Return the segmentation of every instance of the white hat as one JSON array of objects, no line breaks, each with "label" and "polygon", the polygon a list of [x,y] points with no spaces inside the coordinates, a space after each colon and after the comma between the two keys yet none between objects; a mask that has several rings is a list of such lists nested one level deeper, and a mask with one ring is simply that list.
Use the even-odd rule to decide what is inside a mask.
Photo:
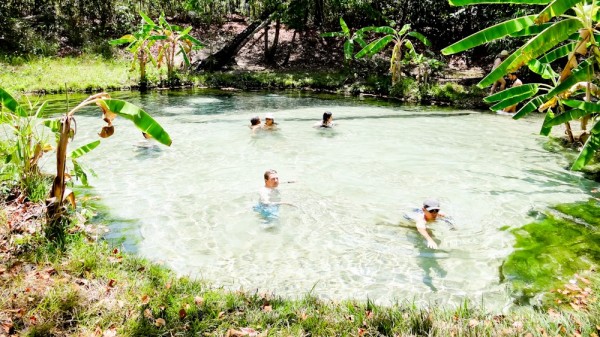
[{"label": "white hat", "polygon": [[273,113],[266,113],[265,115],[265,119],[274,119],[274,117]]},{"label": "white hat", "polygon": [[424,201],[423,206],[427,211],[430,211],[435,209],[439,210],[440,209],[440,205],[438,200],[434,199],[428,199]]}]

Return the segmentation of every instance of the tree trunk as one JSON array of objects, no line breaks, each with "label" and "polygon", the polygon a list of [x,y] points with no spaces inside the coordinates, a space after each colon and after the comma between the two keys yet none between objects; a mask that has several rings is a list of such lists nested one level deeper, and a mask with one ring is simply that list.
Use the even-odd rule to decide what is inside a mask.
[{"label": "tree trunk", "polygon": [[274,10],[264,11],[261,17],[261,21],[254,22],[217,52],[209,56],[203,60],[198,61],[193,65],[197,72],[203,70],[212,71],[221,70],[222,68],[231,63],[239,51],[248,41],[254,34],[257,31],[263,28],[270,23],[272,14]]},{"label": "tree trunk", "polygon": [[267,62],[268,58],[269,45],[268,44],[269,39],[268,34],[270,26],[271,25],[267,25],[264,27],[264,31],[263,38],[264,38],[263,42],[264,48],[263,46],[264,54],[264,61]]},{"label": "tree trunk", "polygon": [[267,64],[274,64],[275,62],[275,56],[277,52],[279,36],[280,32],[280,27],[281,25],[280,18],[277,18],[275,28],[275,33],[273,43],[272,45],[267,51],[265,60]]},{"label": "tree trunk", "polygon": [[294,49],[294,45],[297,32],[295,29],[294,31],[287,54],[283,63],[282,66],[287,66],[289,62],[291,55],[291,54]]}]

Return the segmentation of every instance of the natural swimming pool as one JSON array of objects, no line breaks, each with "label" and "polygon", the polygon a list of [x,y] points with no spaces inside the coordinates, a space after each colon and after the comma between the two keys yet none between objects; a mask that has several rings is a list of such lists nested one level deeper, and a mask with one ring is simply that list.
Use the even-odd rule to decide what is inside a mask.
[{"label": "natural swimming pool", "polygon": [[[118,119],[115,135],[81,160],[99,175],[90,181],[111,212],[112,238],[127,236],[127,247],[152,260],[163,262],[181,274],[205,279],[231,289],[272,291],[279,295],[301,296],[309,292],[328,299],[367,298],[383,303],[406,299],[421,303],[460,304],[465,297],[495,308],[510,301],[498,274],[499,265],[512,250],[513,236],[499,228],[521,226],[531,220],[528,213],[557,203],[586,200],[589,182],[576,173],[563,170],[567,163],[560,155],[542,149],[546,138],[537,135],[541,122],[539,115],[520,121],[487,113],[368,103],[353,99],[325,99],[291,94],[155,94],[127,98],[142,106],[164,126],[174,140],[171,148],[148,146],[130,124]],[[451,231],[443,223],[431,226],[439,242],[439,250],[429,250],[418,232],[398,225],[404,214],[430,196],[440,198],[443,210],[454,217],[458,231]],[[253,210],[265,169],[276,168],[282,181],[296,181],[279,185],[283,197],[299,207],[282,207],[279,220],[266,226]],[[91,141],[101,126],[98,111],[78,117],[77,143]],[[247,125],[254,114],[263,117],[266,112],[274,113],[281,130],[252,136]],[[316,130],[311,127],[325,111],[332,111],[338,126],[333,130]]]}]

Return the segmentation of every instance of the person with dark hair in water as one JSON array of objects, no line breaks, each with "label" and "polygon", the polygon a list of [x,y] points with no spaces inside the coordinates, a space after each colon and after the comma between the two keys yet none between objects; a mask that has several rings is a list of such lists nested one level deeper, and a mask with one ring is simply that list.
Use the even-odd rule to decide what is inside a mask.
[{"label": "person with dark hair in water", "polygon": [[331,128],[334,126],[333,117],[331,112],[328,111],[323,114],[322,122],[318,122],[313,126],[316,128]]},{"label": "person with dark hair in water", "polygon": [[250,119],[251,125],[249,126],[253,133],[255,133],[257,129],[260,129],[261,127],[261,121],[259,117],[257,116],[255,116]]}]

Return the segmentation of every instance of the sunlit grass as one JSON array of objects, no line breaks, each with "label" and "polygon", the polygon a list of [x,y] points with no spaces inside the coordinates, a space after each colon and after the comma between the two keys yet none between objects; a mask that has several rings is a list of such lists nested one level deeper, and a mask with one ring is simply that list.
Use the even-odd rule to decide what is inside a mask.
[{"label": "sunlit grass", "polygon": [[128,60],[119,58],[113,59],[106,59],[100,56],[84,55],[79,57],[67,57],[63,58],[47,57],[33,57],[25,62],[16,62],[0,61],[0,66],[3,70],[0,74],[0,87],[10,92],[44,92],[49,93],[69,91],[95,91],[128,88],[137,84],[136,73],[129,72],[130,64]]}]

